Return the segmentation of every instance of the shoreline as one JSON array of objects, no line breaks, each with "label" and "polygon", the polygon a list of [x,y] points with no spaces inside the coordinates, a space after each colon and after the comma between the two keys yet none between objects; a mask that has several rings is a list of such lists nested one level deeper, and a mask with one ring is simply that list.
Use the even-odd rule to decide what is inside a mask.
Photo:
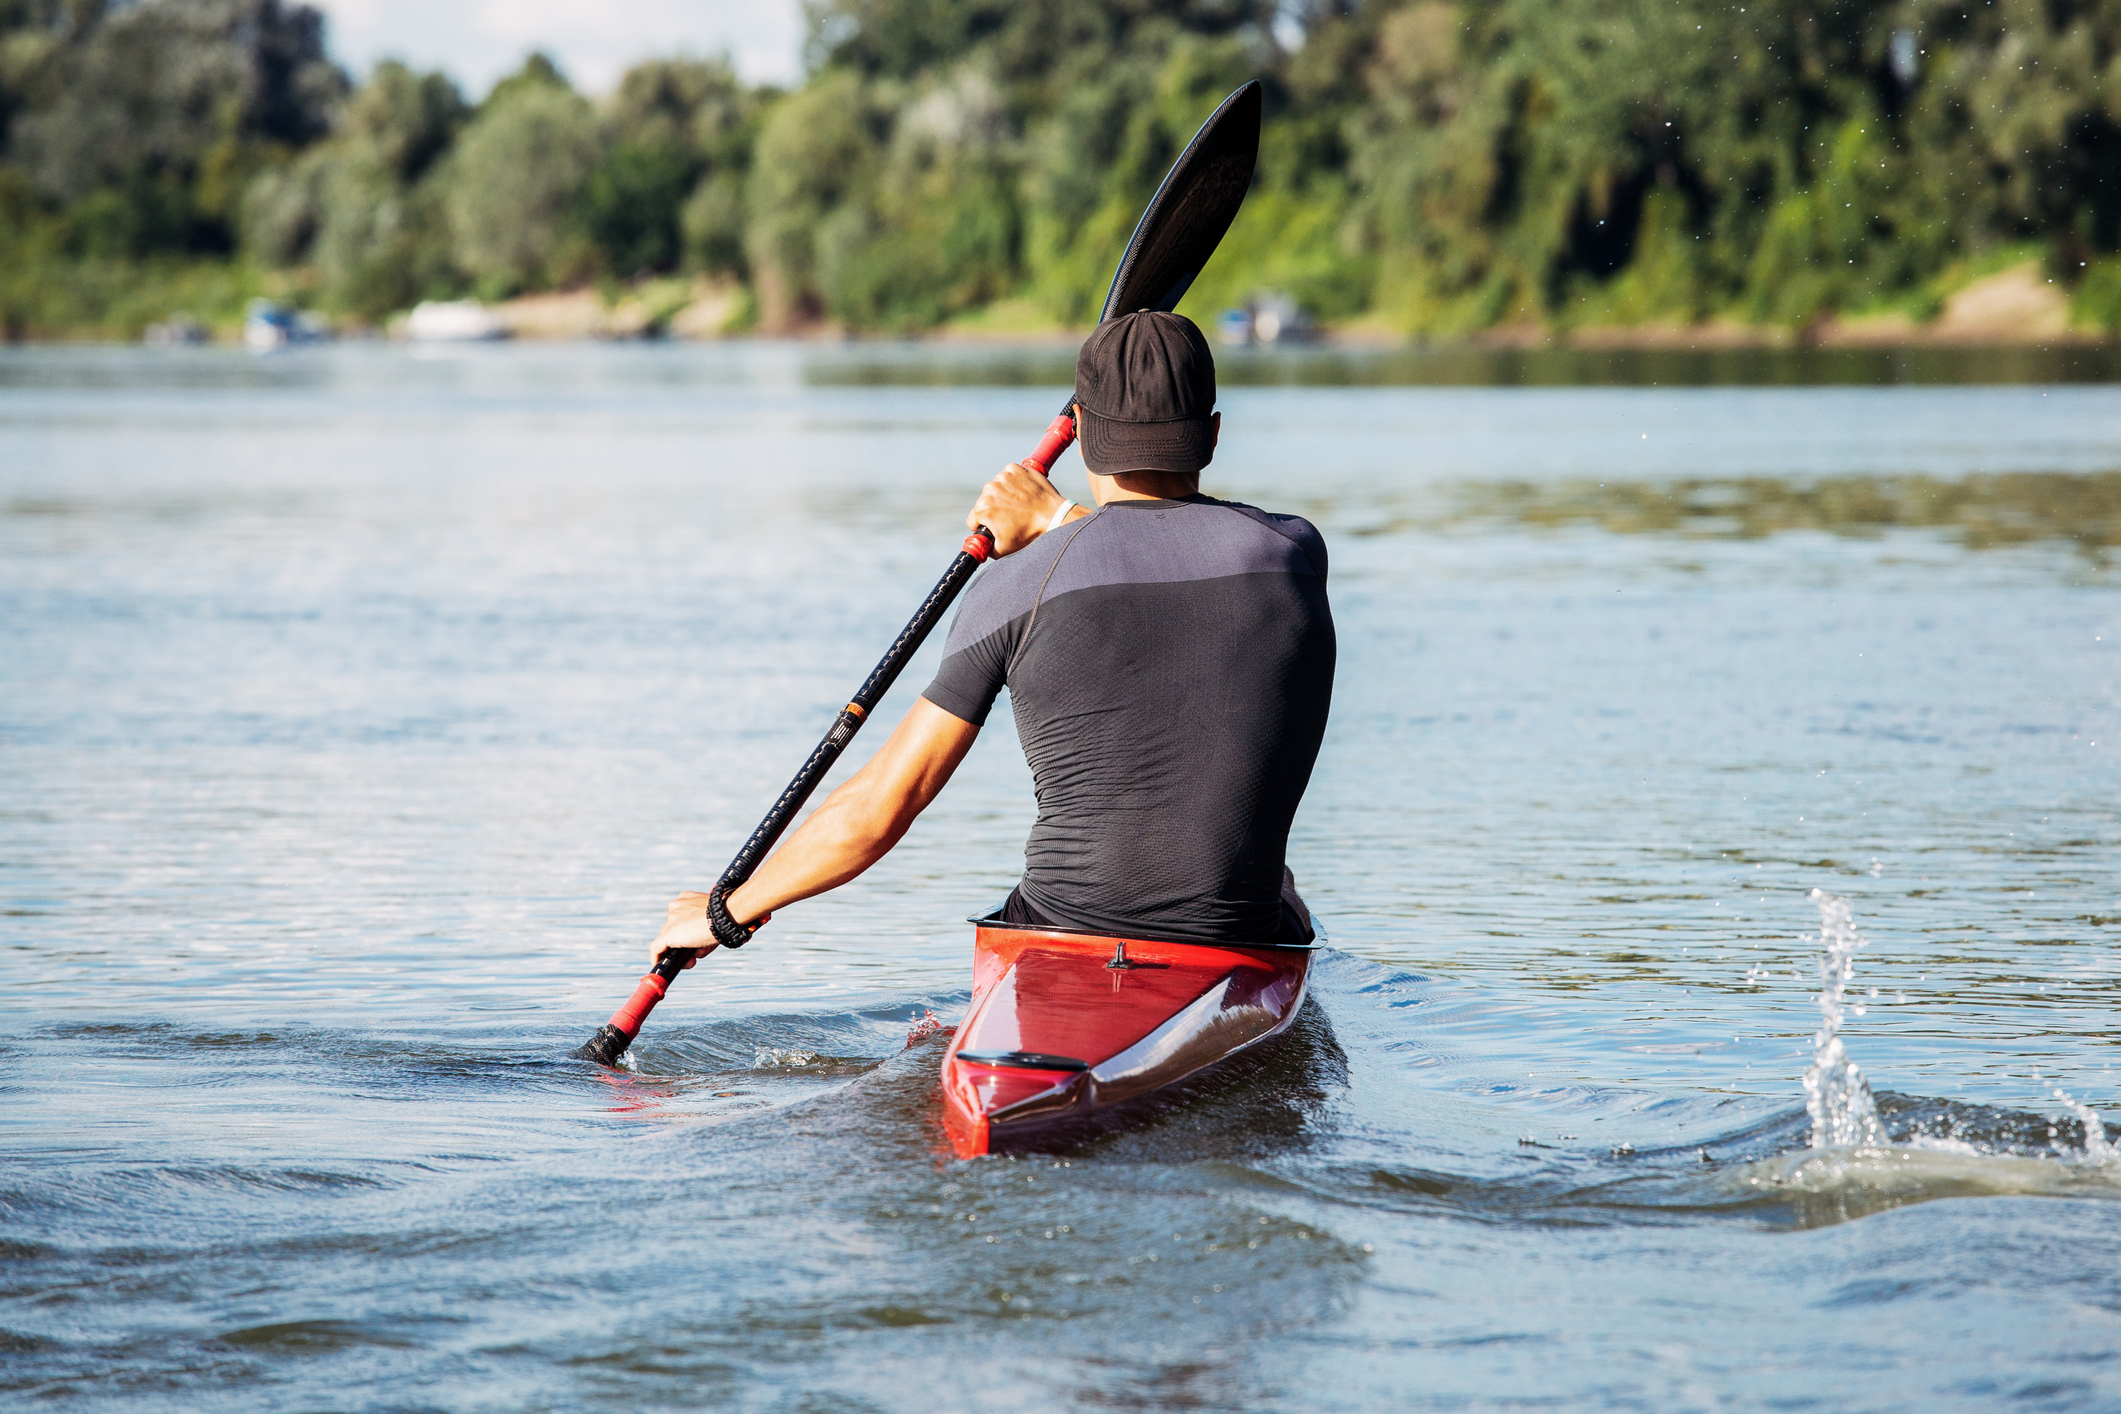
[{"label": "shoreline", "polygon": [[[1968,283],[1942,302],[1934,318],[1919,321],[1903,311],[1824,315],[1799,327],[1747,323],[1725,316],[1690,324],[1672,322],[1564,327],[1523,322],[1442,337],[1398,332],[1371,315],[1320,324],[1310,338],[1284,343],[1218,346],[1260,352],[1340,351],[1350,353],[1703,353],[1792,351],[2091,350],[2121,345],[2121,335],[2075,326],[2065,293],[2030,260]],[[535,342],[595,341],[780,342],[826,345],[921,345],[1073,350],[1090,331],[1050,323],[1026,300],[1003,300],[943,326],[917,332],[854,331],[822,320],[770,331],[752,327],[750,294],[734,284],[664,280],[636,285],[615,301],[593,288],[534,293],[475,308],[508,340]],[[432,347],[455,341],[408,337],[409,310],[375,326],[354,327],[328,336],[335,341],[404,343]],[[3,347],[157,344],[153,329],[139,342],[88,335],[6,339]],[[242,345],[241,327],[198,328],[175,343],[197,346]]]},{"label": "shoreline", "polygon": [[[2121,337],[2080,329],[2035,334],[1937,329],[1914,325],[1882,331],[1830,322],[1801,332],[1771,327],[1673,326],[1595,326],[1570,330],[1504,328],[1448,337],[1402,336],[1324,326],[1310,339],[1251,345],[1213,344],[1218,354],[1272,355],[1327,352],[1352,354],[1673,353],[2000,351],[2100,350],[2121,347]],[[819,326],[768,333],[756,331],[709,335],[582,329],[524,331],[489,340],[419,340],[370,328],[354,329],[315,341],[314,346],[337,344],[430,348],[512,344],[554,345],[575,343],[778,344],[851,347],[909,346],[1074,351],[1090,330],[1007,332],[936,330],[914,333],[858,332]],[[0,350],[85,347],[239,349],[245,345],[240,332],[216,331],[211,337],[171,344],[98,335],[22,338],[0,341]]]}]

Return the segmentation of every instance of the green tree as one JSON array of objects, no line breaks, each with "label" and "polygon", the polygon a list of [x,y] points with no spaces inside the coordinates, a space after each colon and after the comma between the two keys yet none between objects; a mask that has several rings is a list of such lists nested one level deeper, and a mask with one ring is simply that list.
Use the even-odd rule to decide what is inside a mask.
[{"label": "green tree", "polygon": [[592,105],[558,80],[520,74],[498,86],[460,136],[451,155],[446,185],[446,208],[458,263],[486,295],[494,297],[580,278],[594,266],[594,256],[578,219],[584,188],[602,153],[597,122]]},{"label": "green tree", "polygon": [[828,221],[818,275],[829,313],[855,326],[916,331],[1007,294],[1018,281],[1020,233],[1015,181],[1017,143],[996,86],[981,70],[968,66],[921,90],[895,114],[877,181]]},{"label": "green tree", "polygon": [[0,0],[0,323],[47,328],[65,309],[113,308],[147,261],[219,261],[235,244],[340,310],[371,319],[423,296],[476,287],[489,296],[578,279],[690,270],[749,280],[767,328],[827,317],[853,328],[925,329],[996,298],[1029,294],[1068,321],[1092,317],[1130,227],[1185,137],[1231,86],[1258,76],[1267,94],[1259,171],[1243,211],[1184,307],[1198,318],[1272,288],[1329,318],[1371,312],[1414,334],[1455,334],[1510,321],[1552,326],[1733,317],[1786,325],[1871,306],[1926,310],[1982,263],[2040,249],[2087,324],[2114,326],[2121,252],[2121,0],[1420,0],[815,0],[805,83],[789,95],[746,88],[723,62],[649,61],[593,107],[538,55],[470,110],[446,79],[382,64],[355,95],[325,58],[316,12],[283,0]]},{"label": "green tree", "polygon": [[384,61],[347,104],[336,134],[327,142],[258,175],[246,196],[245,240],[251,253],[269,266],[315,265],[321,277],[321,297],[327,306],[371,321],[429,295],[451,293],[459,284],[440,180],[444,160],[470,112],[457,88],[441,73],[418,75],[396,61]]},{"label": "green tree", "polygon": [[871,236],[868,203],[881,161],[883,117],[873,94],[857,74],[841,70],[821,74],[768,110],[762,127],[748,185],[746,249],[755,280],[762,327],[776,331],[825,311],[820,279],[821,249],[843,251]]},{"label": "green tree", "polygon": [[313,9],[274,0],[150,0],[106,13],[102,5],[28,6],[33,23],[6,40],[11,90],[20,83],[25,101],[8,123],[9,156],[30,173],[45,198],[66,208],[75,248],[86,255],[139,256],[158,250],[231,250],[235,243],[240,196],[249,175],[272,151],[302,146],[325,134],[347,88],[345,77],[324,55],[322,16]]},{"label": "green tree", "polygon": [[829,0],[811,7],[808,52],[813,69],[845,69],[869,78],[909,82],[953,68],[967,59],[977,59],[1009,94],[1019,120],[1058,104],[1070,86],[1094,78],[1101,66],[1133,55],[1158,61],[1174,35],[1231,36],[1263,40],[1288,7],[1279,0]]},{"label": "green tree", "polygon": [[1755,0],[1744,7],[1660,0],[1506,0],[1480,7],[1427,2],[1358,17],[1367,102],[1352,118],[1352,170],[1362,185],[1383,303],[1411,330],[1456,331],[1510,318],[1576,319],[1692,318],[1724,308],[1786,322],[1905,295],[1951,262],[2003,242],[2044,235],[2095,251],[2113,249],[2118,198],[2101,153],[2112,151],[2121,9],[2103,0],[2006,0],[1976,10],[1932,0],[1814,5],[1796,0]]},{"label": "green tree", "polygon": [[742,188],[755,135],[760,99],[742,85],[726,62],[655,60],[635,67],[623,77],[604,112],[605,154],[590,177],[583,198],[583,222],[608,271],[618,274],[671,270],[687,264],[714,273],[742,273]]}]

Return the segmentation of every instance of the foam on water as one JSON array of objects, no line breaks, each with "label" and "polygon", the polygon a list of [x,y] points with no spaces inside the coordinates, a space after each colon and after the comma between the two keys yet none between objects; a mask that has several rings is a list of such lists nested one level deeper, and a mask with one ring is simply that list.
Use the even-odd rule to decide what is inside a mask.
[{"label": "foam on water", "polygon": [[797,1048],[770,1047],[762,1046],[757,1049],[753,1062],[753,1068],[762,1070],[781,1069],[802,1069],[819,1065],[825,1059],[816,1052]]}]

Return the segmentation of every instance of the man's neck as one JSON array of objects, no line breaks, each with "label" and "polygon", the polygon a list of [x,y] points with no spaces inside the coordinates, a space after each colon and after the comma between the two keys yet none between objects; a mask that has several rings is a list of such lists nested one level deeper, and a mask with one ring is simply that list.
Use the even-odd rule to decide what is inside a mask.
[{"label": "man's neck", "polygon": [[1199,476],[1153,471],[1138,471],[1112,476],[1090,473],[1093,496],[1099,506],[1122,500],[1182,500],[1198,492]]}]

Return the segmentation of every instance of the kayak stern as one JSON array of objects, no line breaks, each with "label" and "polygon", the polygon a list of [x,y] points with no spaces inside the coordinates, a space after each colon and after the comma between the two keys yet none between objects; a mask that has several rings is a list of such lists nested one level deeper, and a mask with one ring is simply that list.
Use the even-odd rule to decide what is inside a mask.
[{"label": "kayak stern", "polygon": [[1312,947],[1244,946],[1124,938],[1059,929],[1019,928],[981,920],[975,938],[974,1001],[941,1062],[945,1129],[959,1158],[975,1157],[1016,1138],[1153,1092],[1285,1030],[1302,1006]]}]

